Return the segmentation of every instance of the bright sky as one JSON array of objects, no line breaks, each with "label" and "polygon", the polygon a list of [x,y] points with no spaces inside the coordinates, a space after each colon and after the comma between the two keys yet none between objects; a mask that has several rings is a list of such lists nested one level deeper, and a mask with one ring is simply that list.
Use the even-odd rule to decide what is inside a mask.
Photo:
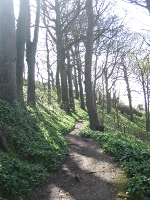
[{"label": "bright sky", "polygon": [[125,20],[125,21],[130,28],[134,31],[138,31],[142,29],[150,30],[150,15],[147,9],[143,8],[139,7],[141,6],[136,6],[130,3],[127,3],[122,0],[117,0],[118,7],[117,11],[120,16],[123,17],[126,15]]}]

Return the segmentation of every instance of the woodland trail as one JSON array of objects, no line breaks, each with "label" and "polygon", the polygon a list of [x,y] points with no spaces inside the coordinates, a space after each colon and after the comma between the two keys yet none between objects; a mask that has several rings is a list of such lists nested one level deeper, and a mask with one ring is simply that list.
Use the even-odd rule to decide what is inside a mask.
[{"label": "woodland trail", "polygon": [[47,182],[41,187],[36,190],[29,198],[29,200],[110,200],[114,199],[119,200],[127,199],[124,197],[120,197],[116,194],[118,194],[119,185],[115,181],[115,180],[121,172],[121,170],[118,166],[116,162],[114,162],[112,157],[107,154],[103,153],[103,151],[99,146],[97,142],[92,139],[87,138],[85,139],[78,135],[79,129],[82,129],[83,127],[82,121],[78,121],[75,126],[75,128],[73,131],[66,135],[66,139],[68,143],[68,153],[57,171],[51,174],[51,175]]}]

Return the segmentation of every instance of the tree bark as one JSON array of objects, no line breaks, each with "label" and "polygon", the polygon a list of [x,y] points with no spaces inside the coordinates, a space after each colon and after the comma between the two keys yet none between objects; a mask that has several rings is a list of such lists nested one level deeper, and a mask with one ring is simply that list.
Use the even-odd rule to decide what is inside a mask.
[{"label": "tree bark", "polygon": [[62,60],[61,65],[60,71],[61,73],[61,83],[62,97],[61,108],[68,114],[72,113],[70,111],[70,107],[68,94],[68,90],[67,77],[65,63],[65,50],[63,49],[62,48],[61,55],[62,56],[61,59],[62,57],[61,62]]},{"label": "tree bark", "polygon": [[85,105],[84,99],[83,88],[82,84],[81,71],[82,73],[81,59],[79,53],[79,51],[77,51],[76,54],[77,65],[78,73],[78,80],[79,84],[78,82],[80,91],[79,95],[80,93],[80,98],[81,106],[80,107],[84,110],[86,110]]},{"label": "tree bark", "polygon": [[49,57],[49,53],[48,40],[48,34],[46,30],[46,43],[47,57],[47,69],[48,83],[48,104],[52,103],[51,102],[51,91],[50,78],[50,68]]},{"label": "tree bark", "polygon": [[21,103],[23,103],[23,80],[24,62],[24,56],[25,46],[26,36],[27,18],[28,14],[29,0],[20,0],[20,10],[18,19],[17,23],[16,40],[17,53],[16,70],[16,77],[17,89],[17,93],[18,101]]},{"label": "tree bark", "polygon": [[105,83],[106,97],[106,106],[107,114],[110,114],[111,112],[111,97],[108,87],[108,80],[107,69],[104,70],[105,79]]},{"label": "tree bark", "polygon": [[77,70],[75,64],[74,65],[74,80],[75,94],[75,99],[79,100],[79,93],[77,79]]},{"label": "tree bark", "polygon": [[14,105],[18,104],[17,103],[17,99],[16,80],[16,43],[15,24],[14,9],[13,4],[13,0],[0,0],[0,99],[5,100]]},{"label": "tree bark", "polygon": [[30,12],[28,12],[28,20],[27,33],[26,48],[26,52],[28,67],[28,83],[27,100],[28,104],[34,106],[34,107],[36,106],[35,91],[35,59],[37,46],[38,38],[39,27],[40,13],[40,0],[37,0],[37,6],[36,17],[34,33],[34,38],[32,42],[31,43],[30,28]]},{"label": "tree bark", "polygon": [[60,85],[60,71],[62,59],[62,54],[61,56],[62,52],[61,53],[62,49],[62,39],[61,30],[60,15],[60,4],[58,0],[55,0],[56,14],[56,34],[57,38],[56,40],[57,56],[57,64],[56,79],[57,96],[57,98],[58,103],[61,103],[62,95],[62,93]]},{"label": "tree bark", "polygon": [[141,69],[141,71],[142,85],[144,97],[144,101],[145,111],[146,125],[146,131],[148,134],[149,128],[149,117],[148,114],[149,116],[148,107],[147,96],[146,92],[146,88],[144,79],[144,75],[142,71]]},{"label": "tree bark", "polygon": [[[63,46],[62,35],[61,25],[60,18],[60,2],[57,0],[55,0],[56,14],[56,33],[57,39],[56,43],[57,51],[57,66],[56,79],[57,93],[58,97],[58,101],[61,102],[61,108],[66,111],[67,114],[70,114],[70,110],[69,99],[68,92],[67,79],[65,63],[65,50]],[[61,86],[60,88],[59,74],[60,72],[61,78]],[[62,99],[62,103],[61,101]]]},{"label": "tree bark", "polygon": [[125,65],[123,66],[124,76],[124,77],[126,84],[128,96],[129,103],[130,115],[130,121],[134,122],[133,121],[133,114],[132,101],[131,90],[130,89],[128,77],[127,73],[127,69]]},{"label": "tree bark", "polygon": [[99,129],[100,125],[96,109],[94,105],[93,98],[92,86],[91,73],[92,60],[93,46],[93,36],[94,20],[92,2],[92,0],[86,0],[86,12],[88,20],[88,24],[86,42],[86,46],[85,63],[85,85],[86,97],[86,101],[89,117],[90,123],[90,127],[92,130],[96,130]]},{"label": "tree bark", "polygon": [[68,49],[67,52],[67,69],[68,79],[69,89],[69,93],[70,107],[74,112],[75,110],[74,95],[73,92],[72,77],[72,66],[70,64],[70,57]]},{"label": "tree bark", "polygon": [[74,71],[74,80],[75,94],[75,99],[79,100],[79,93],[77,79],[77,75],[76,62],[76,50],[74,53],[73,48],[71,48],[72,55],[73,59]]}]

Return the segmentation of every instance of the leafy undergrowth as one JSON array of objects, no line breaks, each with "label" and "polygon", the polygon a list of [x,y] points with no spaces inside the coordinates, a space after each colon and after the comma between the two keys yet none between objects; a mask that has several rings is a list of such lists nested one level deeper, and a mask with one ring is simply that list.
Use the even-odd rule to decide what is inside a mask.
[{"label": "leafy undergrowth", "polygon": [[120,112],[117,114],[115,110],[113,108],[111,114],[107,115],[105,109],[103,112],[105,113],[102,113],[102,111],[99,106],[98,110],[99,118],[102,119],[103,119],[106,132],[107,131],[118,131],[125,135],[127,134],[133,135],[138,138],[144,141],[150,141],[150,134],[147,134],[145,130],[145,118],[143,115],[142,117],[134,116],[134,122],[132,122],[129,120],[129,116],[120,114]]},{"label": "leafy undergrowth", "polygon": [[32,189],[45,181],[49,175],[50,171],[57,169],[57,168],[64,157],[67,151],[67,144],[65,139],[63,135],[71,131],[74,127],[76,120],[83,118],[87,113],[79,108],[79,102],[76,101],[76,112],[71,115],[67,115],[64,111],[60,109],[56,102],[50,106],[45,103],[38,103],[37,108],[32,108],[28,106],[25,108],[16,108],[12,107],[8,102],[0,101],[0,123],[5,131],[9,133],[9,136],[5,139],[4,139],[8,152],[4,154],[0,149],[0,200],[3,199],[20,200],[30,193]]},{"label": "leafy undergrowth", "polygon": [[129,183],[128,181],[127,187],[129,194],[137,200],[149,200],[150,198],[150,147],[149,143],[144,142],[140,140],[129,134],[123,135],[121,132],[109,131],[104,132],[104,133],[96,131],[91,131],[88,127],[88,123],[86,120],[85,125],[85,129],[80,130],[79,134],[84,137],[90,137],[94,139],[99,142],[100,146],[103,148],[106,153],[110,153],[114,158],[115,160],[120,162],[120,164],[126,173],[130,178]]}]

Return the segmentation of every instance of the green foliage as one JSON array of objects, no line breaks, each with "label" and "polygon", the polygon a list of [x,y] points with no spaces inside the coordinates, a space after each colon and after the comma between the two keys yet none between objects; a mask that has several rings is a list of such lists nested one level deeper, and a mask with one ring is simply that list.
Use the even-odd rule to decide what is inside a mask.
[{"label": "green foliage", "polygon": [[[118,109],[121,113],[122,114],[130,115],[130,110],[129,106],[122,104],[121,103],[118,107]],[[139,116],[137,117],[142,117],[142,113],[137,109],[133,108],[133,114]]]},{"label": "green foliage", "polygon": [[[0,180],[0,194],[5,196],[9,199],[19,199],[19,197],[29,193],[34,187],[44,182],[48,176],[47,170],[42,167],[43,166],[30,164],[27,162],[23,162],[18,159],[9,157],[9,155],[1,153],[0,154]],[[11,195],[11,197],[8,196]]]},{"label": "green foliage", "polygon": [[130,178],[130,180],[128,184],[127,183],[128,192],[137,199],[147,200],[150,199],[150,180],[149,176],[150,172],[150,147],[149,143],[145,142],[142,141],[129,134],[124,135],[120,132],[109,131],[105,132],[92,131],[88,128],[86,128],[82,130],[81,129],[79,134],[83,136],[84,137],[90,137],[98,141],[100,145],[104,150],[104,152],[109,153],[114,157],[114,159],[120,162],[120,164],[126,173]]},{"label": "green foliage", "polygon": [[48,175],[48,171],[57,169],[60,163],[63,159],[67,151],[67,144],[63,134],[70,132],[74,127],[75,121],[82,118],[87,114],[79,108],[79,104],[76,100],[77,111],[70,116],[66,114],[63,110],[61,110],[55,100],[53,98],[53,104],[49,105],[45,101],[41,103],[41,98],[38,102],[36,109],[28,106],[21,108],[16,108],[12,106],[8,103],[4,101],[0,101],[0,124],[4,127],[5,131],[9,133],[9,136],[5,139],[5,143],[9,153],[3,153],[0,149],[0,199],[6,198],[7,199],[12,199],[16,200],[21,199],[26,195],[36,186],[43,183],[46,179]]}]

